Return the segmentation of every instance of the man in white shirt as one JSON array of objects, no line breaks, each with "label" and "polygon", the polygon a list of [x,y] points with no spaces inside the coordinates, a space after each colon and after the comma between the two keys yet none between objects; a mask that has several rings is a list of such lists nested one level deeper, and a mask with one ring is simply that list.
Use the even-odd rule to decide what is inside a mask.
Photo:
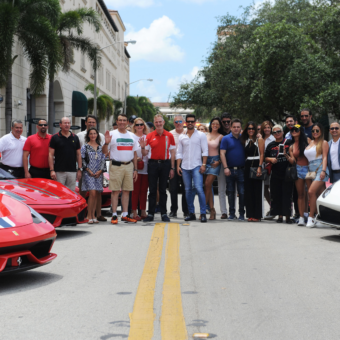
[{"label": "man in white shirt", "polygon": [[[181,189],[182,195],[182,209],[184,217],[188,217],[188,209],[185,192],[183,181],[181,176],[179,176],[176,171],[173,178],[170,181],[169,185],[170,189],[171,205],[169,217],[177,217],[178,203],[178,195],[179,189]],[[177,148],[179,136],[185,132],[184,125],[184,119],[182,115],[176,115],[174,118],[175,129],[171,130],[170,133],[174,136],[176,147]]]},{"label": "man in white shirt", "polygon": [[118,197],[121,189],[122,191],[121,201],[122,203],[122,214],[121,221],[135,223],[138,221],[128,216],[129,193],[133,190],[134,186],[133,184],[137,179],[137,155],[138,143],[133,134],[125,130],[128,122],[127,116],[123,114],[119,114],[116,121],[119,129],[112,131],[106,131],[105,136],[105,143],[102,152],[107,155],[108,149],[108,145],[110,145],[110,158],[111,162],[110,169],[110,179],[109,186],[112,191],[112,211],[113,211],[111,223],[116,225],[118,221],[117,213]]},{"label": "man in white shirt", "polygon": [[187,132],[179,136],[176,156],[177,164],[177,171],[178,175],[183,177],[187,202],[190,215],[185,218],[186,221],[196,220],[194,204],[194,197],[195,197],[192,186],[193,181],[194,185],[199,198],[201,218],[201,222],[203,223],[207,222],[206,213],[206,200],[203,188],[203,174],[206,169],[206,165],[208,154],[208,142],[205,134],[196,130],[195,128],[196,118],[193,114],[186,115]]},{"label": "man in white shirt", "polygon": [[25,173],[23,165],[23,149],[25,142],[27,138],[22,136],[23,128],[23,124],[21,120],[14,120],[11,125],[11,133],[7,134],[0,139],[0,150],[1,154],[2,164],[0,164],[0,168],[10,172],[14,176],[20,178],[25,178]]},{"label": "man in white shirt", "polygon": [[[87,133],[88,130],[93,127],[97,129],[97,120],[95,116],[90,114],[85,118],[85,122],[86,130],[82,131],[77,134],[78,138],[79,138],[80,146],[81,148],[85,143],[85,137]],[[107,221],[107,219],[101,214],[102,198],[102,194],[99,190],[96,193],[96,212],[97,220],[100,221]],[[80,190],[82,186],[82,177],[79,181],[78,186],[80,195],[85,198],[87,193],[86,191],[82,191]],[[101,146],[103,146],[105,142],[105,136],[101,133],[99,133],[101,141]]]},{"label": "man in white shirt", "polygon": [[339,141],[340,135],[340,124],[337,122],[335,122],[330,125],[330,133],[332,136],[332,140],[328,142],[329,144],[329,149],[327,161],[328,171],[329,169],[330,181],[332,183],[334,183],[340,179],[340,145]]}]

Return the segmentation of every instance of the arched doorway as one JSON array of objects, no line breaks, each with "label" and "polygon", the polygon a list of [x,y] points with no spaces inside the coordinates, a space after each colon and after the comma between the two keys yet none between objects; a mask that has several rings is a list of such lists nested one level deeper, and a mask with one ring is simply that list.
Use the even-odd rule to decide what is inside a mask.
[{"label": "arched doorway", "polygon": [[[55,80],[54,83],[53,89],[54,107],[54,117],[55,117],[54,121],[57,122],[64,116],[64,99],[60,82],[59,80]],[[55,131],[58,131],[58,128],[54,128],[54,131],[50,131],[50,133],[55,133]]]}]

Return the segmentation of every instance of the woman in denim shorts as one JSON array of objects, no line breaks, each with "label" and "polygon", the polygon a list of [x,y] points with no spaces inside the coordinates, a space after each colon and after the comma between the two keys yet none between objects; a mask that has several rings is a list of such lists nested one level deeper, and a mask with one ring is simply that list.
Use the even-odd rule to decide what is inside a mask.
[{"label": "woman in denim shorts", "polygon": [[300,216],[298,224],[300,227],[305,225],[304,217],[304,213],[306,209],[305,198],[305,187],[306,183],[305,178],[308,171],[308,161],[304,154],[305,149],[308,145],[307,138],[304,132],[304,128],[297,124],[293,126],[290,130],[291,135],[294,142],[289,149],[289,155],[287,154],[288,161],[292,164],[296,163],[297,173],[298,178],[295,182],[296,187],[298,195],[298,204],[299,212]]},{"label": "woman in denim shorts", "polygon": [[213,220],[216,219],[216,212],[213,205],[213,191],[212,186],[213,182],[220,172],[221,163],[220,158],[220,144],[223,137],[222,133],[222,125],[221,121],[217,116],[211,120],[209,127],[209,132],[211,132],[207,135],[208,147],[208,155],[206,167],[206,170],[204,174],[204,189],[206,198],[206,202],[209,204],[210,210],[210,216],[209,220]]}]

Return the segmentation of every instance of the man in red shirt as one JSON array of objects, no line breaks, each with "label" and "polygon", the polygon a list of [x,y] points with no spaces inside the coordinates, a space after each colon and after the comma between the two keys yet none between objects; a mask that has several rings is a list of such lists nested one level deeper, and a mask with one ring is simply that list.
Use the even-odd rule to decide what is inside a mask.
[{"label": "man in red shirt", "polygon": [[154,118],[155,131],[148,134],[145,140],[142,137],[139,141],[142,151],[143,156],[146,156],[151,149],[151,155],[148,161],[149,195],[149,215],[142,221],[146,222],[153,221],[155,212],[157,192],[157,184],[159,180],[159,203],[163,222],[169,222],[170,220],[166,212],[166,207],[167,197],[166,190],[168,178],[172,179],[174,177],[175,165],[175,157],[176,147],[174,138],[172,134],[164,129],[164,119],[161,114],[157,114]]},{"label": "man in red shirt", "polygon": [[[28,137],[24,145],[23,152],[23,165],[25,173],[25,178],[42,178],[51,179],[50,174],[49,164],[48,163],[49,147],[51,136],[50,134],[47,134],[48,124],[46,120],[40,119],[37,125],[37,133]],[[30,169],[28,169],[28,156],[30,156]]]}]

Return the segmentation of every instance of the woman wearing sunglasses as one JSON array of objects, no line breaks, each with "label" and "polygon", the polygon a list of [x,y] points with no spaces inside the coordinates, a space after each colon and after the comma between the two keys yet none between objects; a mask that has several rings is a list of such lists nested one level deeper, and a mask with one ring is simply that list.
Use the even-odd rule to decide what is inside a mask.
[{"label": "woman wearing sunglasses", "polygon": [[[132,218],[138,221],[147,217],[146,210],[146,204],[148,188],[148,156],[143,156],[140,145],[139,146],[137,152],[138,176],[137,180],[134,184],[134,189],[132,192],[131,200],[132,212]],[[131,129],[135,135],[138,142],[141,139],[145,140],[146,136],[149,132],[149,128],[142,118],[136,118]],[[141,215],[140,217],[137,212],[138,206],[138,202],[141,211]]]},{"label": "woman wearing sunglasses", "polygon": [[329,149],[329,145],[324,139],[324,133],[322,125],[318,123],[313,125],[312,132],[312,140],[304,152],[305,155],[308,160],[309,164],[309,172],[316,173],[315,179],[306,179],[308,190],[309,199],[310,205],[310,212],[306,226],[311,228],[315,226],[315,222],[314,217],[317,212],[316,203],[317,198],[321,192],[325,189],[325,183],[328,179],[327,157]]},{"label": "woman wearing sunglasses", "polygon": [[304,154],[305,149],[308,146],[307,137],[302,127],[302,130],[300,125],[296,124],[290,130],[293,142],[289,149],[289,154],[285,153],[286,157],[291,164],[296,164],[298,178],[295,182],[295,186],[297,191],[298,197],[299,220],[298,225],[301,226],[305,226],[304,214],[306,206],[305,205],[305,185],[306,181],[305,178],[307,174],[308,170],[308,161]]},{"label": "woman wearing sunglasses", "polygon": [[249,121],[244,129],[241,137],[243,145],[245,146],[245,153],[246,159],[244,177],[245,199],[246,212],[248,220],[248,222],[259,222],[263,216],[263,203],[264,199],[263,195],[264,189],[264,182],[261,180],[253,179],[249,178],[251,167],[257,168],[257,176],[261,176],[262,172],[262,167],[264,159],[264,142],[263,137],[257,138],[257,126],[253,121]]},{"label": "woman wearing sunglasses", "polygon": [[292,143],[292,140],[283,138],[283,128],[279,125],[275,125],[273,128],[273,136],[275,137],[275,141],[271,142],[267,147],[265,153],[265,161],[272,163],[270,184],[271,202],[271,209],[270,211],[272,216],[279,216],[277,223],[283,223],[283,216],[286,216],[286,224],[293,224],[290,218],[291,214],[291,206],[293,186],[293,182],[286,182],[285,179],[286,169],[288,165],[288,161],[284,153],[289,148]]}]

